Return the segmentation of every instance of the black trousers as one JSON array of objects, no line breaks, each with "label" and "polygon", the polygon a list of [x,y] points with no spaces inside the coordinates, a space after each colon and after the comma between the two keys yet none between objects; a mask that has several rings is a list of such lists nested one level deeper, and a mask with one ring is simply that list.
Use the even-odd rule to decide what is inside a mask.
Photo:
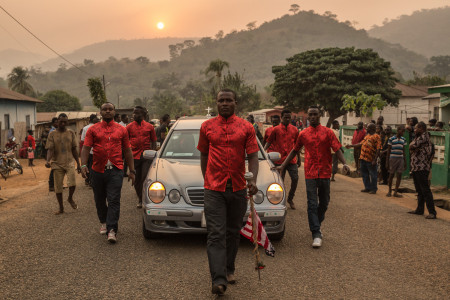
[{"label": "black trousers", "polygon": [[243,221],[247,208],[246,189],[234,193],[231,188],[227,188],[225,192],[219,192],[205,189],[204,194],[204,208],[207,230],[207,252],[212,283],[217,285],[221,284],[227,286],[227,282],[226,274],[234,274],[235,268],[235,259],[237,254],[240,238],[240,231],[243,226]]},{"label": "black trousers", "polygon": [[299,177],[298,172],[298,165],[289,163],[280,175],[284,181],[286,173],[286,171],[288,172],[291,179],[291,184],[287,200],[287,202],[293,202],[293,201],[298,184]]},{"label": "black trousers", "polygon": [[92,171],[91,180],[97,212],[100,223],[106,223],[108,233],[112,228],[117,234],[118,230],[118,224],[120,213],[120,202],[123,179],[123,171],[115,167],[114,168],[105,170],[104,173],[99,173],[93,170]]},{"label": "black trousers", "polygon": [[433,196],[428,183],[428,179],[429,171],[413,171],[412,174],[414,182],[415,187],[418,194],[418,204],[416,210],[416,212],[423,214],[424,210],[425,202],[427,207],[428,213],[436,215],[436,213]]},{"label": "black trousers", "polygon": [[92,166],[93,164],[93,154],[89,154],[87,165],[88,171],[89,169],[89,174],[88,174],[86,179],[85,180],[86,183],[89,184],[91,183]]},{"label": "black trousers", "polygon": [[387,155],[386,155],[382,157],[381,156],[380,163],[380,169],[382,177],[383,183],[383,184],[387,184],[388,183],[389,173],[388,169],[386,167],[386,163]]},{"label": "black trousers", "polygon": [[143,184],[147,175],[152,162],[152,160],[148,160],[141,157],[141,159],[134,159],[134,165],[136,173],[135,178],[135,182],[134,187],[139,200],[138,199],[139,203],[142,203]]}]

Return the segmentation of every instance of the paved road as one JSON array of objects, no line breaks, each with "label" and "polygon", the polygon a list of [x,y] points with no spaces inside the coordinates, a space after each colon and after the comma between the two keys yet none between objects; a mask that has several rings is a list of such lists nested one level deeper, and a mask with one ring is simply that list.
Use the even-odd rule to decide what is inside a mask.
[{"label": "paved road", "polygon": [[[364,298],[447,299],[450,292],[450,222],[445,220],[426,220],[422,217],[405,214],[407,209],[390,202],[378,195],[360,194],[360,182],[337,175],[337,182],[332,184],[332,200],[323,226],[324,240],[323,248],[316,250],[311,248],[311,238],[307,223],[304,180],[302,174],[296,198],[297,210],[288,212],[287,232],[283,241],[275,243],[277,252],[275,258],[264,257],[267,267],[262,273],[262,280],[258,282],[249,243],[243,239],[237,259],[237,285],[230,286],[224,299]],[[141,213],[135,208],[136,196],[128,184],[124,183],[119,242],[115,245],[108,244],[105,238],[98,234],[98,225],[91,190],[81,185],[76,192],[76,199],[80,207],[76,212],[67,207],[68,213],[62,216],[51,215],[56,206],[54,195],[48,195],[44,185],[19,199],[14,199],[0,206],[0,299],[132,299],[136,298],[159,299],[212,299],[205,246],[205,236],[172,236],[147,242],[141,235]]]}]

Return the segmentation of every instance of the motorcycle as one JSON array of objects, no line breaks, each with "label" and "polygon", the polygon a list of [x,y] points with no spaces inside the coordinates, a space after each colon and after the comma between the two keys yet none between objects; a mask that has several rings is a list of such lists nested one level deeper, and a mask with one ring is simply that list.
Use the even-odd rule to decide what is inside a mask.
[{"label": "motorcycle", "polygon": [[23,174],[23,169],[20,163],[15,157],[15,156],[14,148],[8,151],[4,149],[1,153],[0,160],[0,173],[2,177],[6,180],[6,179],[12,171],[16,170],[18,174]]}]

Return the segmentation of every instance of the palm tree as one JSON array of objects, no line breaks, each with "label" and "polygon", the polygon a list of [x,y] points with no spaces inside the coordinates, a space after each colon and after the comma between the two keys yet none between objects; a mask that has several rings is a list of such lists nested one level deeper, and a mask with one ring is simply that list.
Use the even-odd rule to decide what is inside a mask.
[{"label": "palm tree", "polygon": [[19,93],[24,94],[30,96],[34,96],[35,94],[34,90],[30,83],[26,82],[30,77],[27,70],[20,66],[17,67],[15,67],[7,77],[8,84],[8,88]]},{"label": "palm tree", "polygon": [[224,68],[225,67],[229,68],[229,63],[225,61],[219,60],[221,59],[218,59],[211,61],[208,67],[206,68],[205,73],[207,76],[210,72],[214,72],[215,73],[216,81],[216,88],[219,89],[221,88],[221,84],[222,72]]}]

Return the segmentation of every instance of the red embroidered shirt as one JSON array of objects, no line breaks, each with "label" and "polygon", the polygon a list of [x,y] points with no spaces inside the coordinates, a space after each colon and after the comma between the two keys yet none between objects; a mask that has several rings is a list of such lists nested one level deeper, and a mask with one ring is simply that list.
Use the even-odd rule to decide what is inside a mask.
[{"label": "red embroidered shirt", "polygon": [[[270,136],[268,140],[269,143],[274,144],[275,149],[279,152],[281,156],[280,160],[275,163],[277,164],[282,164],[285,160],[293,148],[297,140],[299,133],[298,129],[294,126],[290,124],[287,126],[281,124],[276,126]],[[294,157],[290,163],[295,165],[297,162],[297,157]]]},{"label": "red embroidered shirt", "polygon": [[102,121],[91,126],[88,130],[84,142],[84,146],[93,147],[93,170],[99,173],[103,173],[108,160],[119,169],[123,169],[122,151],[130,147],[130,144],[126,128],[114,121],[107,122]]},{"label": "red embroidered shirt", "polygon": [[325,179],[331,177],[332,165],[332,158],[331,149],[335,152],[342,147],[336,136],[332,130],[319,124],[317,127],[310,126],[299,133],[297,141],[294,147],[295,151],[300,151],[301,147],[305,146],[305,160],[304,164],[305,176],[306,179],[314,179],[321,178]]},{"label": "red embroidered shirt", "polygon": [[208,161],[205,175],[204,186],[207,189],[223,192],[226,190],[227,179],[231,178],[233,191],[238,191],[246,188],[246,182],[244,177],[245,171],[245,155],[251,154],[260,151],[256,140],[255,131],[249,122],[233,115],[226,119],[219,115],[204,122],[201,127],[199,140],[197,148],[201,153],[208,153]]},{"label": "red embroidered shirt", "polygon": [[31,135],[30,135],[27,137],[28,147],[31,147],[32,149],[36,149],[35,142],[35,138]]},{"label": "red embroidered shirt", "polygon": [[[273,126],[274,127],[270,127],[265,130],[264,137],[263,139],[264,143],[267,143],[268,139],[273,131],[275,127]],[[275,146],[272,143],[267,150],[267,153],[272,152],[276,152]]]},{"label": "red embroidered shirt", "polygon": [[364,128],[361,130],[355,130],[353,135],[352,142],[353,145],[358,144],[363,140],[366,135],[366,130]]},{"label": "red embroidered shirt", "polygon": [[149,123],[143,120],[140,125],[135,121],[131,123],[126,126],[133,154],[134,159],[140,159],[141,156],[144,150],[151,150],[151,142],[156,142],[156,135],[154,127]]}]

